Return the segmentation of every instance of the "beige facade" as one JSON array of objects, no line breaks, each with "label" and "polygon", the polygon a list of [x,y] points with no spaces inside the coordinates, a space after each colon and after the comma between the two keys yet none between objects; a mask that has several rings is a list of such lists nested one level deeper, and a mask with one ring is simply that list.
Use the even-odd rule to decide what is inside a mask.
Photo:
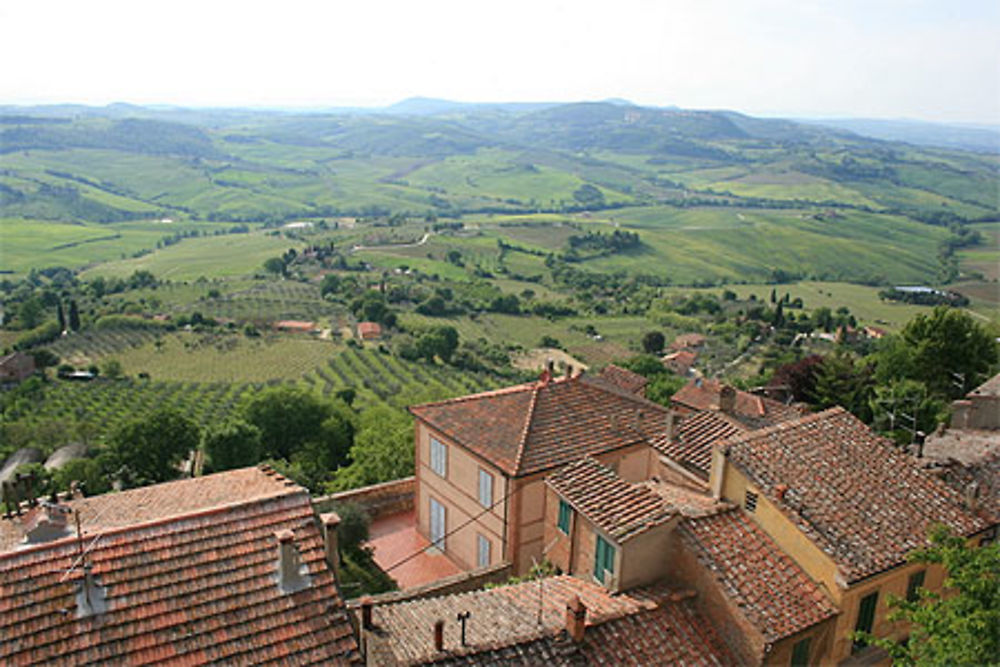
[{"label": "beige facade", "polygon": [[722,499],[745,506],[748,491],[756,495],[756,507],[749,515],[760,525],[785,553],[795,560],[806,573],[823,588],[840,612],[832,627],[832,636],[813,646],[824,646],[826,651],[816,656],[819,664],[836,664],[850,657],[856,648],[851,637],[856,628],[862,599],[872,593],[878,593],[872,632],[877,637],[901,639],[908,635],[906,625],[888,620],[889,609],[886,603],[890,596],[905,597],[911,576],[924,570],[924,588],[938,592],[943,588],[944,571],[939,565],[903,564],[858,582],[848,583],[839,575],[837,565],[771,502],[736,468],[725,460],[721,452],[717,449],[713,456],[713,488]]}]

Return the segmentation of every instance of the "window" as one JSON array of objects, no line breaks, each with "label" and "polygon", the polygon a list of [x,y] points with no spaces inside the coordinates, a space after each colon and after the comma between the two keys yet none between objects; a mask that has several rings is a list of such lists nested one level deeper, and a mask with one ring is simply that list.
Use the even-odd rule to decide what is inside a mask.
[{"label": "window", "polygon": [[[877,591],[868,595],[861,599],[855,629],[856,632],[872,633],[878,597]],[[852,648],[852,652],[856,652],[867,646],[867,642],[860,640],[855,640]]]},{"label": "window", "polygon": [[605,573],[613,574],[614,570],[615,548],[602,537],[599,534],[596,538],[595,557],[594,574],[595,578],[602,583],[611,583],[605,581]]},{"label": "window", "polygon": [[430,466],[435,473],[442,477],[447,477],[447,446],[432,437],[430,439]]},{"label": "window", "polygon": [[745,509],[749,512],[755,512],[757,504],[758,497],[759,496],[755,493],[748,490],[745,493],[745,500],[744,505]]},{"label": "window", "polygon": [[481,534],[477,534],[477,567],[488,567],[491,562],[490,553],[491,555],[491,544],[490,540]]},{"label": "window", "polygon": [[478,492],[479,502],[483,507],[488,508],[492,507],[493,503],[493,476],[484,470],[479,469]]},{"label": "window", "polygon": [[925,580],[926,570],[922,570],[911,575],[908,580],[906,597],[907,601],[914,602],[919,599],[919,589],[922,588]]},{"label": "window", "polygon": [[791,663],[791,667],[807,667],[810,665],[809,654],[810,644],[811,638],[807,637],[794,644],[792,654]]},{"label": "window", "polygon": [[446,517],[446,511],[445,506],[432,497],[430,500],[430,538],[433,546],[445,551]]},{"label": "window", "polygon": [[570,524],[572,513],[572,507],[565,501],[560,498],[559,505],[558,522],[557,526],[560,531],[569,536],[570,528]]}]

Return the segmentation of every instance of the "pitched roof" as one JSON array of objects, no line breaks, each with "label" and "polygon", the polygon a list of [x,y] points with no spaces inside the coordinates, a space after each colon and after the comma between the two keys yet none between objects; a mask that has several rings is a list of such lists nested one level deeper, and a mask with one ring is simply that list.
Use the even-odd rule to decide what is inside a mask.
[{"label": "pitched roof", "polygon": [[691,599],[661,605],[655,609],[640,612],[602,623],[586,630],[582,651],[590,664],[615,665],[675,665],[710,666],[733,665],[738,663],[713,628],[697,611]]},{"label": "pitched roof", "polygon": [[648,379],[637,373],[613,364],[608,364],[600,373],[598,378],[607,382],[627,392],[634,394],[641,395],[648,383]]},{"label": "pitched roof", "polygon": [[670,520],[677,512],[658,495],[645,485],[626,482],[609,469],[588,456],[564,467],[546,479],[546,483],[579,512],[620,544]]},{"label": "pitched roof", "polygon": [[[281,479],[272,480],[272,491],[250,493],[232,504],[216,496],[195,510],[193,502],[183,499],[186,491],[196,492],[198,485],[170,485],[183,509],[150,506],[152,499],[168,502],[167,496],[153,487],[121,493],[107,509],[113,528],[85,530],[84,552],[96,585],[90,592],[103,593],[106,608],[98,614],[85,615],[76,536],[8,551],[0,556],[0,663],[12,665],[46,663],[71,664],[169,664],[244,663],[345,664],[359,657],[350,622],[325,558],[324,545],[307,492],[299,487],[286,487]],[[295,593],[283,593],[276,581],[279,531],[291,531],[292,540],[309,575],[309,585]],[[224,483],[240,498],[239,480],[247,480],[246,470],[205,477],[212,489]],[[124,499],[135,501],[140,522],[126,523],[115,517],[125,513]]]},{"label": "pitched roof", "polygon": [[750,430],[747,425],[721,412],[713,410],[703,410],[682,417],[673,438],[668,438],[666,432],[652,440],[651,444],[662,454],[707,478],[711,462],[713,444]]},{"label": "pitched roof", "polygon": [[[422,661],[422,664],[451,666],[480,665],[536,667],[542,665],[549,667],[568,667],[588,664],[580,647],[563,632],[555,634],[543,631],[539,636],[512,643],[502,642],[468,648],[459,648],[444,652],[441,656]],[[384,664],[393,664],[389,659]]]},{"label": "pitched roof", "polygon": [[663,406],[583,376],[528,383],[494,391],[410,407],[410,412],[450,439],[480,455],[512,476],[526,475],[551,469],[590,454],[609,451],[646,441],[664,429],[667,411]]},{"label": "pitched roof", "polygon": [[700,347],[706,342],[706,338],[704,335],[697,333],[686,333],[678,336],[670,343],[669,348],[677,350],[687,348]]},{"label": "pitched roof", "polygon": [[700,518],[686,519],[680,524],[679,533],[684,544],[716,579],[725,595],[738,607],[749,623],[757,629],[768,643],[790,636],[837,614],[836,608],[821,590],[799,566],[773,542],[768,535],[739,509]]},{"label": "pitched roof", "polygon": [[[802,413],[795,407],[785,405],[777,401],[736,389],[734,405],[730,415],[745,422],[751,428],[758,428],[801,417]],[[714,409],[720,410],[720,396],[725,385],[717,380],[705,378],[693,378],[671,397],[671,403],[695,411]]]},{"label": "pitched roof", "polygon": [[[732,438],[727,443],[728,459],[836,563],[849,584],[903,563],[909,551],[925,546],[927,527],[937,521],[961,535],[969,535],[986,529],[989,524],[964,509],[961,495],[918,467],[911,458],[877,435],[842,407],[833,409]],[[788,487],[782,497],[774,490],[779,483]]]},{"label": "pitched roof", "polygon": [[966,396],[969,398],[981,397],[986,396],[995,397],[1000,396],[1000,374],[997,374],[980,385],[971,391]]},{"label": "pitched roof", "polygon": [[[566,603],[575,594],[587,609],[586,623],[590,625],[657,606],[657,595],[663,595],[666,591],[654,591],[651,595],[640,590],[614,596],[599,585],[566,575],[561,575],[491,589],[420,599],[374,607],[372,619],[376,630],[368,645],[376,652],[370,655],[379,663],[417,664],[445,657],[433,648],[433,624],[438,620],[444,620],[444,646],[446,651],[493,650],[556,633],[564,628]],[[470,612],[466,627],[467,646],[462,650],[460,625],[454,620],[458,612]]]},{"label": "pitched roof", "polygon": [[[64,505],[79,515],[81,526],[85,534],[95,534],[106,530],[184,515],[211,508],[284,495],[292,491],[301,491],[301,488],[266,466],[233,470],[218,474],[169,482],[118,493],[111,493],[66,501]],[[32,518],[26,514],[12,519],[0,519],[0,553],[16,548],[24,541],[26,524]]]},{"label": "pitched roof", "polygon": [[930,471],[964,497],[967,493],[975,495],[978,506],[975,512],[993,522],[1000,522],[1000,449],[997,449],[977,461],[966,464],[952,459],[942,467]]}]

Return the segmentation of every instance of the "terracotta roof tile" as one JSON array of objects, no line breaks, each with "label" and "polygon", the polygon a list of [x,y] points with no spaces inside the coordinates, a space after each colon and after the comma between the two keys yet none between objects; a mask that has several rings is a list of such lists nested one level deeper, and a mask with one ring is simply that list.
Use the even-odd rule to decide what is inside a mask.
[{"label": "terracotta roof tile", "polygon": [[412,406],[410,412],[446,436],[489,460],[509,474],[519,476],[548,470],[590,454],[610,451],[645,441],[664,430],[667,411],[664,407],[601,382],[579,376],[530,383],[441,402]]},{"label": "terracotta roof tile", "polygon": [[383,662],[396,661],[400,664],[417,664],[447,657],[436,652],[433,645],[433,625],[438,620],[445,620],[444,639],[445,650],[449,652],[461,649],[460,626],[455,619],[458,612],[470,612],[466,628],[467,646],[462,652],[491,651],[503,646],[511,646],[557,633],[565,627],[565,607],[569,598],[576,594],[587,609],[587,624],[592,625],[657,606],[665,594],[657,589],[612,595],[601,586],[569,576],[563,575],[496,588],[379,606],[373,608],[373,620],[376,630],[369,639]]},{"label": "terracotta roof tile", "polygon": [[605,381],[629,393],[638,395],[642,395],[648,383],[648,379],[641,375],[629,370],[613,364],[608,364],[600,373],[597,377],[601,380]]},{"label": "terracotta roof tile", "polygon": [[[75,537],[0,553],[0,664],[144,664],[156,661],[178,665],[217,663],[347,663],[358,657],[355,639],[332,574],[325,561],[323,540],[307,492],[297,487],[287,487],[272,479],[270,492],[250,492],[240,501],[226,504],[216,497],[210,506],[178,513],[177,506],[193,507],[192,499],[178,499],[171,509],[136,503],[137,513],[144,521],[127,525],[115,514],[114,527],[97,529],[92,522],[84,536],[85,559],[104,594],[107,610],[93,616],[78,618],[77,594],[84,576],[80,564]],[[308,588],[284,595],[276,583],[278,545],[274,532],[289,529],[311,580]],[[242,496],[235,481],[251,481],[257,477],[243,470],[220,474],[204,485],[159,485],[178,491],[199,489],[212,498],[210,491],[219,481],[229,485],[235,497]],[[121,498],[139,499],[135,492],[117,494],[113,508],[119,512]],[[162,496],[162,490],[150,486],[145,501]]]},{"label": "terracotta roof tile", "polygon": [[592,458],[587,457],[566,466],[546,479],[546,483],[579,512],[620,544],[654,527],[665,523],[678,513],[645,484],[632,484],[621,479],[615,473]]},{"label": "terracotta roof tile", "polygon": [[688,333],[677,336],[669,345],[670,349],[679,350],[687,348],[695,348],[700,347],[705,344],[706,338],[704,335],[696,333]]},{"label": "terracotta roof tile", "polygon": [[987,396],[995,397],[1000,396],[1000,374],[997,374],[974,389],[967,394],[968,398]]},{"label": "terracotta roof tile", "polygon": [[[873,433],[869,428],[841,407],[825,411],[727,440],[729,460],[739,469],[818,546],[833,559],[848,582],[853,582],[903,563],[908,552],[926,545],[926,531],[933,522],[941,522],[960,535],[970,535],[988,528],[989,524],[963,508],[961,495],[917,466],[913,459]],[[780,499],[774,488],[779,484],[787,485],[787,490]]]},{"label": "terracotta roof tile", "polygon": [[[70,500],[62,503],[72,511],[78,512],[82,528],[89,533],[182,515],[201,510],[286,494],[294,490],[301,490],[293,483],[267,467],[250,467],[202,477],[174,481],[126,491]],[[31,520],[27,515],[20,518],[0,519],[0,553],[16,547],[24,541],[26,524]]]},{"label": "terracotta roof tile", "polygon": [[692,600],[666,603],[655,609],[643,611],[606,622],[587,629],[583,645],[583,652],[589,664],[614,665],[674,665],[711,666],[734,665],[738,662],[720,639],[709,622],[698,613]]},{"label": "terracotta roof tile", "polygon": [[974,495],[978,506],[975,513],[992,522],[1000,522],[1000,450],[996,450],[975,462],[967,464],[952,460],[942,467],[928,470],[935,475],[964,497],[970,493]]},{"label": "terracotta roof tile", "polygon": [[[759,396],[737,389],[733,410],[729,415],[745,422],[751,428],[765,427],[803,416],[797,407],[788,406],[769,398]],[[700,411],[720,408],[720,396],[725,385],[717,380],[705,378],[694,378],[671,397],[672,404],[694,411]]]},{"label": "terracotta roof tile", "polygon": [[751,429],[738,420],[718,411],[712,410],[704,410],[682,417],[673,439],[668,439],[665,433],[652,440],[651,444],[662,454],[707,478],[711,462],[713,444]]},{"label": "terracotta roof tile", "polygon": [[683,520],[678,531],[685,545],[717,580],[725,593],[769,643],[792,635],[835,615],[837,610],[823,592],[793,560],[781,550],[757,524],[746,517],[740,508],[707,517]]}]

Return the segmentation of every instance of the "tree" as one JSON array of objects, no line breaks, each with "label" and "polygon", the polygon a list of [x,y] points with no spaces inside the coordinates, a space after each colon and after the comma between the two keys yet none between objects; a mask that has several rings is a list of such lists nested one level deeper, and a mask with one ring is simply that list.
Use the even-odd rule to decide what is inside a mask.
[{"label": "tree", "polygon": [[255,426],[239,419],[232,419],[207,430],[203,440],[203,447],[208,460],[208,468],[214,472],[255,465],[261,460],[262,451],[261,442],[261,431]]},{"label": "tree", "polygon": [[862,362],[857,362],[846,352],[839,347],[832,355],[828,355],[816,369],[816,376],[813,400],[821,409],[840,405],[866,423],[871,421],[869,401],[873,387],[870,368]]},{"label": "tree", "polygon": [[326,274],[324,277],[320,287],[321,295],[325,296],[328,294],[335,293],[339,291],[341,287],[341,279],[335,274]]},{"label": "tree", "polygon": [[73,332],[80,330],[80,319],[77,304],[75,300],[71,300],[69,303],[69,327]]},{"label": "tree", "polygon": [[997,345],[985,328],[976,323],[968,313],[945,306],[937,306],[930,315],[920,314],[908,323],[898,336],[891,336],[883,344],[877,355],[876,376],[880,384],[887,384],[895,379],[912,379],[923,383],[932,394],[952,399],[959,398],[976,386],[990,373],[998,358]]},{"label": "tree", "polygon": [[413,421],[404,411],[384,405],[378,405],[366,409],[360,416],[358,433],[350,450],[351,464],[337,471],[332,482],[326,489],[331,492],[340,491],[401,478],[414,474],[413,441]]},{"label": "tree", "polygon": [[930,433],[936,428],[938,423],[947,420],[947,405],[942,399],[931,396],[923,384],[914,380],[898,380],[886,385],[879,385],[875,387],[873,396],[870,400],[870,406],[873,417],[873,426],[894,439],[898,444],[903,445],[913,442],[915,430]]},{"label": "tree", "polygon": [[980,547],[969,546],[966,539],[952,535],[942,525],[931,529],[931,547],[910,554],[910,562],[942,565],[946,572],[944,595],[920,589],[916,599],[889,597],[889,619],[910,623],[910,634],[907,642],[875,638],[868,634],[859,634],[857,638],[881,647],[888,651],[895,665],[1000,665],[1000,542]]},{"label": "tree", "polygon": [[272,257],[265,260],[264,265],[265,270],[271,273],[284,276],[286,273],[286,262],[280,257]]},{"label": "tree", "polygon": [[118,379],[122,377],[123,373],[123,368],[121,362],[116,359],[112,358],[107,360],[103,363],[101,368],[103,375],[111,379]]},{"label": "tree", "polygon": [[65,315],[63,307],[61,301],[57,305],[57,318],[60,331],[61,332],[65,331],[67,324]]},{"label": "tree", "polygon": [[421,335],[416,342],[416,350],[419,356],[432,363],[435,357],[440,357],[446,364],[450,361],[454,352],[458,347],[459,335],[456,329],[450,326],[442,326],[434,328],[430,331]]},{"label": "tree", "polygon": [[179,475],[179,465],[189,453],[197,447],[202,437],[198,425],[178,410],[162,408],[147,416],[134,418],[118,427],[111,435],[108,445],[109,463],[126,487],[139,486],[171,480]]},{"label": "tree", "polygon": [[41,300],[37,297],[32,296],[24,300],[20,305],[18,311],[18,319],[22,329],[34,329],[41,323],[44,313],[44,309]]},{"label": "tree", "polygon": [[290,460],[293,453],[305,443],[315,438],[321,431],[324,422],[332,412],[331,407],[313,394],[301,388],[289,386],[279,386],[268,389],[252,398],[243,408],[243,418],[260,430],[263,456]]},{"label": "tree", "polygon": [[643,336],[642,343],[643,351],[648,354],[658,354],[663,350],[665,343],[665,338],[662,332],[656,331],[648,332]]}]

